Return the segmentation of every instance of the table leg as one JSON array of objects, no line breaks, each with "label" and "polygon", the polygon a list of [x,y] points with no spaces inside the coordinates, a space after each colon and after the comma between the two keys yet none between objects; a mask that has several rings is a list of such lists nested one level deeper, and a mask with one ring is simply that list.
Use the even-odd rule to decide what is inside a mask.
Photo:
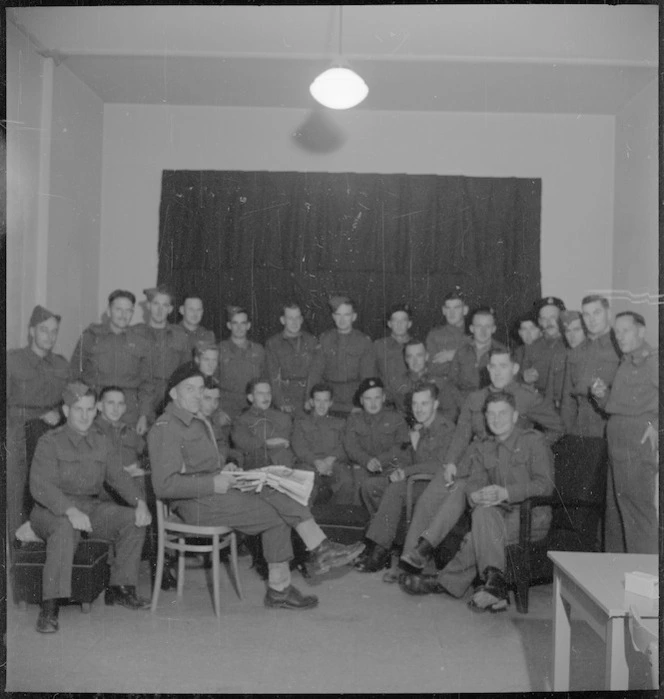
[{"label": "table leg", "polygon": [[625,617],[618,617],[607,620],[606,645],[605,688],[611,690],[627,690],[629,682],[629,671],[626,657],[624,637],[625,639],[625,627],[627,622]]},{"label": "table leg", "polygon": [[553,590],[554,606],[553,642],[553,691],[568,691],[570,678],[571,629],[570,614],[570,604],[563,599],[561,592],[562,583],[559,570],[554,569],[554,586]]}]

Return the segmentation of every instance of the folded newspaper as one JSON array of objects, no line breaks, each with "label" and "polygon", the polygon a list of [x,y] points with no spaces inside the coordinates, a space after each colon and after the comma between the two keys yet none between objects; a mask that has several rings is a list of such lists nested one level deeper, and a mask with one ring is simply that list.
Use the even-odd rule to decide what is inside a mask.
[{"label": "folded newspaper", "polygon": [[272,465],[253,470],[233,472],[238,487],[243,490],[252,490],[259,493],[266,484],[274,489],[287,495],[304,506],[307,505],[313,488],[314,478],[314,472],[294,469],[281,465]]}]

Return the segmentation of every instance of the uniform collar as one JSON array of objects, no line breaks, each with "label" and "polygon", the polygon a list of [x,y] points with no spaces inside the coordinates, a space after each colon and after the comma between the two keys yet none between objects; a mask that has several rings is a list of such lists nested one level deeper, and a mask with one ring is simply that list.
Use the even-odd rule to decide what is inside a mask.
[{"label": "uniform collar", "polygon": [[196,416],[189,411],[181,408],[175,404],[172,400],[165,408],[165,412],[166,412],[175,416],[183,422],[188,427]]},{"label": "uniform collar", "polygon": [[653,348],[645,341],[639,348],[628,353],[623,356],[623,361],[631,361],[632,365],[638,366],[642,365],[651,354],[653,354]]},{"label": "uniform collar", "polygon": [[25,354],[31,366],[36,366],[40,363],[43,362],[52,363],[52,351],[47,352],[47,354],[42,358],[31,349],[30,344],[24,348]]},{"label": "uniform collar", "polygon": [[517,425],[513,430],[509,437],[503,441],[498,440],[494,435],[490,438],[497,447],[502,446],[512,452],[515,451],[520,436],[523,432],[522,428]]},{"label": "uniform collar", "polygon": [[78,448],[81,442],[85,441],[88,445],[92,445],[91,436],[92,432],[92,428],[84,435],[71,428],[69,424],[65,424],[64,430],[68,438],[74,447]]}]

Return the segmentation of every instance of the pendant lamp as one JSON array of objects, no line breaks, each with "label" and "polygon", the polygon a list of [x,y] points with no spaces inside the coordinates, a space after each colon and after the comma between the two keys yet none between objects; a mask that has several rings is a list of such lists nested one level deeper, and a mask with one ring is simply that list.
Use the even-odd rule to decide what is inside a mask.
[{"label": "pendant lamp", "polygon": [[342,110],[354,107],[361,103],[366,97],[369,91],[368,87],[364,81],[359,75],[349,68],[347,62],[342,59],[342,23],[343,7],[339,5],[338,57],[332,66],[317,77],[310,86],[310,92],[314,99],[322,105],[332,109]]}]

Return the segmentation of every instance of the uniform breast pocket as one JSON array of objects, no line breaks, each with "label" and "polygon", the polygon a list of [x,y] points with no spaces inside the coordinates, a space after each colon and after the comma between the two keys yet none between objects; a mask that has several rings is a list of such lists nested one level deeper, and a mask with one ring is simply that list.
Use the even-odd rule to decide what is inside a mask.
[{"label": "uniform breast pocket", "polygon": [[198,466],[209,454],[209,450],[206,449],[206,440],[205,435],[199,433],[197,434],[188,436],[183,439],[181,449],[183,459],[186,472],[196,471]]}]

